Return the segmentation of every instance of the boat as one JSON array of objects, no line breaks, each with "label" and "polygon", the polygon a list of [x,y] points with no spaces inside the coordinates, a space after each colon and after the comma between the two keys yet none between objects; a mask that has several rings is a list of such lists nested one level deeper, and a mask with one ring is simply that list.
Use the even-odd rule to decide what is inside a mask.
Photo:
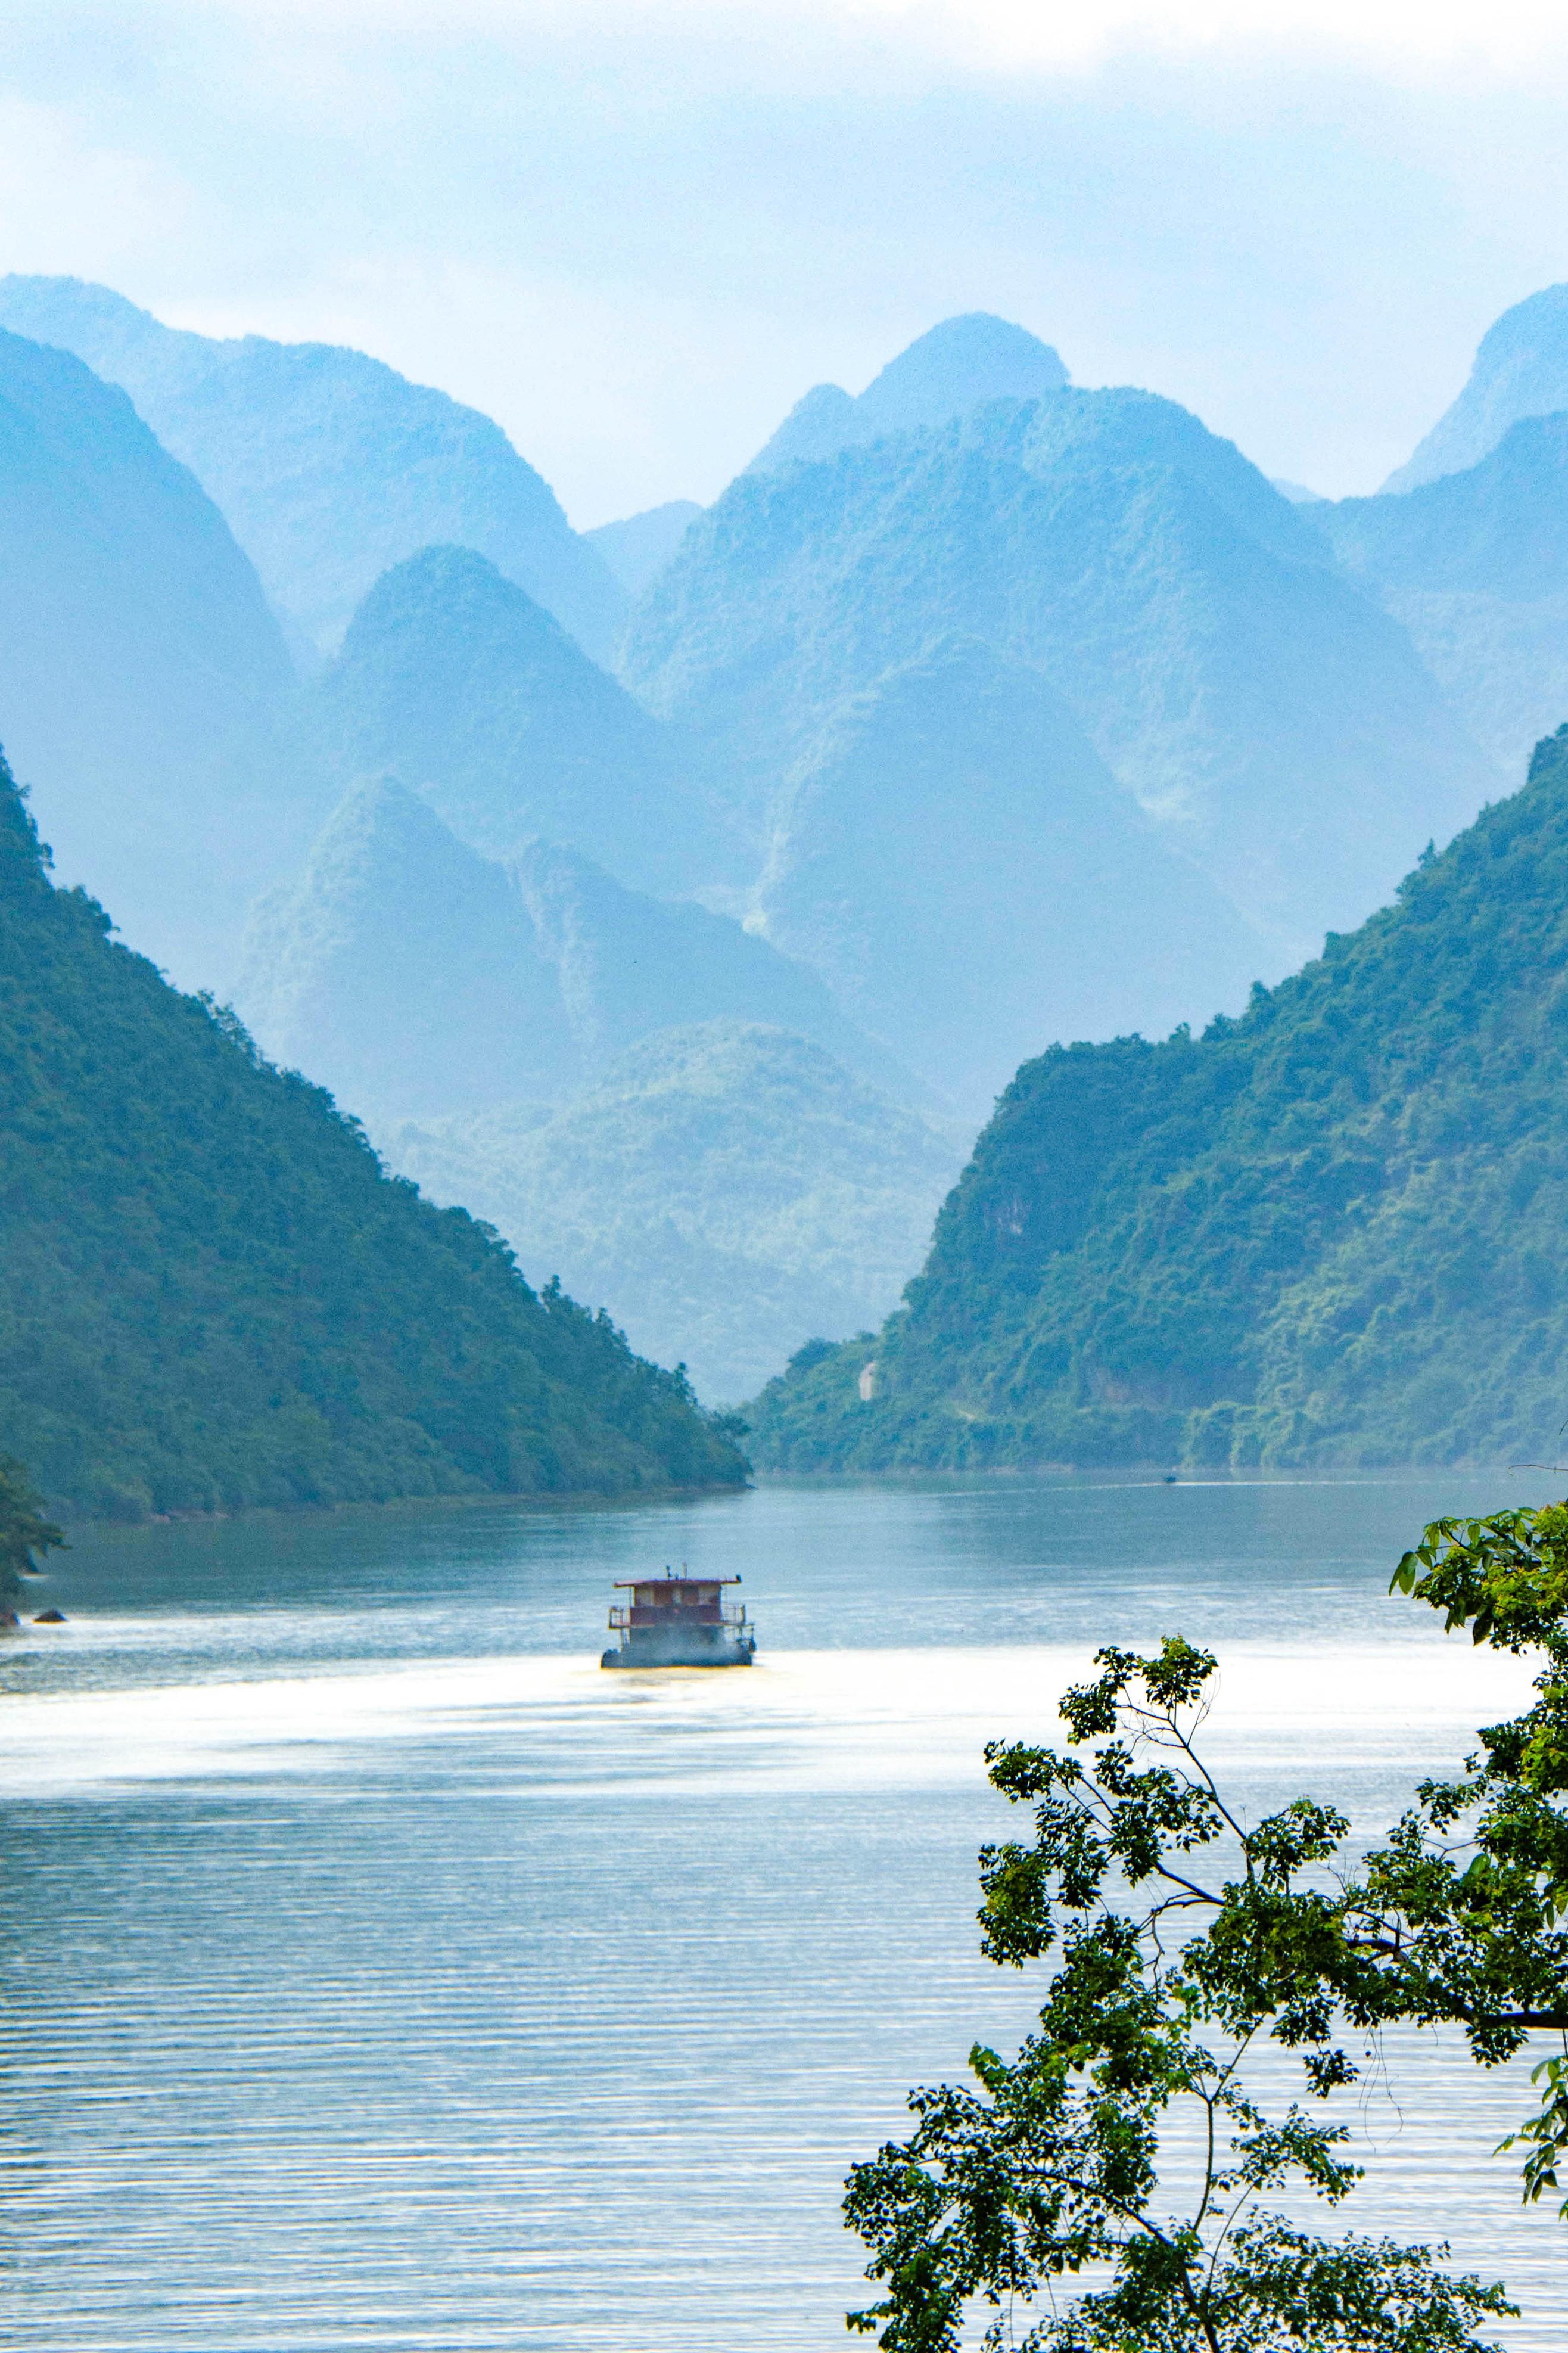
[{"label": "boat", "polygon": [[723,1587],[740,1584],[741,1577],[691,1577],[683,1566],[679,1577],[668,1566],[661,1577],[616,1581],[616,1591],[630,1593],[630,1602],[611,1606],[609,1630],[619,1635],[619,1643],[604,1651],[600,1665],[606,1669],[679,1667],[712,1668],[752,1665],[755,1652],[755,1633],[742,1605],[727,1605],[721,1599]]}]

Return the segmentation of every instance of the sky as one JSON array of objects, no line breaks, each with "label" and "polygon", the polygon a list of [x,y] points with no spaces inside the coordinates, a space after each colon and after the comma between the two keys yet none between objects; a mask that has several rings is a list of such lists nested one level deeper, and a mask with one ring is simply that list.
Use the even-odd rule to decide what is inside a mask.
[{"label": "sky", "polygon": [[566,0],[524,7],[496,0],[0,1],[0,269],[95,278],[185,327],[352,343],[496,416],[583,528],[675,497],[711,500],[810,385],[831,379],[856,392],[913,336],[955,311],[994,310],[1054,343],[1079,384],[1136,383],[1182,401],[1270,472],[1336,495],[1375,489],[1460,388],[1479,335],[1504,307],[1568,275],[1568,12],[1512,0],[1488,7],[1342,0]]}]

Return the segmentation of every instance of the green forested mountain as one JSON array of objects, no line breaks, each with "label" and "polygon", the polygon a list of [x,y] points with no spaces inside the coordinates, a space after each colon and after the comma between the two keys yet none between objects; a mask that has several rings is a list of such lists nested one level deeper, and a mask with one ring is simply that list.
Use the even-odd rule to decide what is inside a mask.
[{"label": "green forested mountain", "polygon": [[963,1155],[957,1142],[801,1037],[758,1023],[719,1020],[651,1034],[622,1054],[584,1092],[552,1111],[525,1105],[395,1131],[384,1139],[389,1159],[437,1199],[458,1201],[495,1224],[539,1270],[557,1273],[576,1297],[607,1303],[635,1345],[666,1361],[685,1360],[704,1398],[730,1401],[747,1394],[813,1332],[852,1330],[893,1304]]},{"label": "green forested mountain", "polygon": [[64,877],[110,897],[132,942],[184,975],[216,979],[253,892],[305,834],[295,781],[275,758],[276,723],[293,683],[290,662],[253,569],[199,483],[157,443],[123,393],[100,382],[72,355],[0,331],[0,729]]},{"label": "green forested mountain", "polygon": [[1548,1460],[1568,1410],[1568,727],[1538,747],[1528,784],[1408,877],[1395,902],[1296,976],[1200,1036],[1056,1048],[1021,1070],[941,1215],[926,1267],[878,1338],[805,1352],[762,1397],[753,1451],[783,1467],[1162,1461],[1298,1463]]},{"label": "green forested mountain", "polygon": [[1405,463],[1383,485],[1385,492],[1403,492],[1479,464],[1518,420],[1568,410],[1568,285],[1559,284],[1540,290],[1501,314],[1482,338],[1468,383]]},{"label": "green forested mountain", "polygon": [[[1042,671],[1117,779],[1268,937],[1273,972],[1313,949],[1324,927],[1359,920],[1386,894],[1427,838],[1444,839],[1480,804],[1490,773],[1394,621],[1338,572],[1312,524],[1235,450],[1174,404],[1141,392],[1059,390],[1030,403],[996,402],[948,424],[742,478],[689,531],[677,555],[632,617],[622,672],[649,705],[706,743],[712,785],[762,844],[773,838],[783,770],[810,754],[840,707],[957,633]],[[884,821],[900,822],[896,791]]]},{"label": "green forested mountain", "polygon": [[530,1291],[503,1247],[460,1211],[440,1211],[382,1172],[362,1134],[315,1087],[262,1064],[231,1022],[168,987],[153,966],[106,938],[107,918],[85,895],[51,888],[22,798],[0,769],[0,1430],[53,1498],[85,1511],[112,1514],[464,1492],[610,1492],[739,1479],[741,1458],[696,1410],[679,1379],[637,1360],[613,1328],[558,1295]]},{"label": "green forested mountain", "polygon": [[0,280],[0,325],[75,353],[100,376],[124,389],[164,447],[190,468],[224,513],[299,644],[331,652],[360,600],[383,572],[427,544],[455,543],[486,554],[601,659],[610,653],[626,599],[596,552],[573,532],[552,491],[490,418],[353,349],[322,344],[285,344],[258,336],[219,340],[169,328],[109,289],[69,279],[15,276]]},{"label": "green forested mountain", "polygon": [[307,692],[302,754],[338,792],[387,769],[421,792],[458,837],[489,857],[509,857],[538,835],[583,851],[636,887],[679,891],[710,880],[725,860],[706,807],[683,787],[677,739],[593,661],[550,616],[482,556],[459,546],[432,546],[386,573],[358,608],[337,659]]}]

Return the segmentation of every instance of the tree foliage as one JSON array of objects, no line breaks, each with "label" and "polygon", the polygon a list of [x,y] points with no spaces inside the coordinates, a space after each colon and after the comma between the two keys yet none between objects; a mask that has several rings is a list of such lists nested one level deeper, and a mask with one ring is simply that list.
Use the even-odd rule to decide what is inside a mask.
[{"label": "tree foliage", "polygon": [[[1426,2353],[1480,2345],[1476,2329],[1512,2309],[1500,2285],[1444,2274],[1429,2249],[1304,2232],[1268,2203],[1288,2190],[1338,2206],[1357,2179],[1331,2105],[1358,2077],[1353,2046],[1391,2024],[1447,2024],[1463,2031],[1479,2063],[1499,2065],[1549,2034],[1560,2046],[1535,2068],[1542,2101],[1502,2146],[1521,2151],[1524,2198],[1556,2190],[1568,2139],[1568,1504],[1431,1525],[1394,1580],[1481,1643],[1542,1659],[1531,1707],[1484,1731],[1458,1778],[1424,1781],[1381,1844],[1355,1861],[1342,1814],[1307,1795],[1249,1824],[1227,1799],[1201,1755],[1215,1658],[1173,1635],[1153,1654],[1103,1649],[1095,1678],[1064,1697],[1065,1750],[994,1743],[986,1753],[993,1786],[1033,1812],[1033,1835],[987,1847],[981,1857],[983,1950],[1017,1968],[1057,1957],[1037,2031],[1011,2061],[978,2045],[970,2057],[978,2088],[942,2086],[911,2094],[915,2132],[851,2173],[846,2212],[866,2240],[886,2299],[850,2319],[892,2353],[953,2353],[972,2306],[992,2310],[988,2344],[1060,2353],[1271,2353],[1305,2345],[1348,2353]],[[1300,2059],[1302,2097],[1271,2116],[1248,2085],[1269,2045]],[[1160,2162],[1172,2137],[1200,2151],[1192,2199],[1173,2212]],[[1106,2279],[1058,2304],[1056,2284],[1088,2272]]]},{"label": "tree foliage", "polygon": [[36,1568],[35,1555],[64,1546],[63,1530],[42,1515],[42,1498],[37,1492],[25,1465],[11,1456],[0,1456],[0,1621],[8,1615],[7,1604],[19,1589],[20,1579]]}]

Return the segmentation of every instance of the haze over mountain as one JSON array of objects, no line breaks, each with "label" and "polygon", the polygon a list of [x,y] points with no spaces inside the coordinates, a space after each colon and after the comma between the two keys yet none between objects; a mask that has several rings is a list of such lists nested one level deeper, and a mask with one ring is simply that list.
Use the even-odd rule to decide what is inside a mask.
[{"label": "haze over mountain", "polygon": [[891,1065],[846,1019],[821,978],[733,923],[694,903],[662,901],[627,890],[575,850],[535,839],[503,867],[460,842],[420,797],[387,776],[354,789],[323,828],[300,877],[258,902],[235,1001],[265,1052],[325,1085],[381,1132],[391,1120],[437,1116],[504,1104],[553,1103],[587,1086],[609,1060],[647,1032],[722,1018],[773,1023],[820,1039],[828,1050],[876,1071]]},{"label": "haze over mountain", "polygon": [[102,383],[75,357],[0,330],[0,735],[26,784],[60,876],[110,900],[132,941],[190,980],[222,981],[247,902],[308,839],[308,802],[276,757],[276,724],[293,680],[289,657],[253,569],[194,476],[163,449],[121,391]]},{"label": "haze over mountain", "polygon": [[483,557],[459,547],[430,547],[381,578],[356,613],[337,659],[306,693],[301,751],[338,791],[386,768],[418,788],[458,836],[487,855],[507,857],[537,835],[584,851],[632,885],[679,892],[714,880],[725,865],[724,828],[682,779],[679,740],[592,661],[552,618]]},{"label": "haze over mountain", "polygon": [[1428,668],[1462,713],[1479,741],[1505,769],[1516,769],[1533,744],[1568,712],[1568,414],[1529,417],[1509,427],[1497,447],[1475,465],[1405,491],[1314,506],[1309,513],[1344,568],[1405,626]]},{"label": "haze over mountain", "polygon": [[459,1211],[438,1210],[384,1176],[363,1137],[316,1088],[262,1065],[232,1021],[170,988],[149,963],[105,938],[108,919],[86,895],[50,888],[23,802],[0,762],[0,1424],[51,1496],[80,1510],[129,1517],[146,1513],[437,1493],[647,1490],[741,1479],[736,1451],[695,1411],[682,1383],[635,1359],[613,1329],[557,1295],[530,1291],[506,1251]]},{"label": "haze over mountain", "polygon": [[1429,836],[1445,839],[1482,800],[1491,774],[1394,620],[1337,573],[1310,522],[1235,450],[1174,404],[1143,393],[1062,391],[1030,404],[994,404],[941,427],[843,450],[825,461],[742,476],[690,530],[678,555],[632,619],[622,673],[650,707],[709,746],[709,777],[765,853],[778,821],[780,772],[808,755],[837,709],[957,630],[1043,672],[1110,768],[1264,935],[1258,964],[1274,971],[1378,902]]},{"label": "haze over mountain", "polygon": [[100,376],[123,387],[165,448],[192,469],[253,561],[268,596],[301,645],[333,651],[359,601],[385,570],[423,547],[443,542],[475,548],[548,609],[588,649],[608,659],[626,605],[623,592],[595,551],[573,532],[551,490],[489,418],[349,347],[280,343],[256,335],[223,341],[169,328],[109,289],[71,279],[11,276],[0,281],[0,325],[75,353]]},{"label": "haze over mountain", "polygon": [[520,1108],[395,1131],[384,1139],[391,1161],[437,1200],[459,1201],[491,1222],[539,1267],[547,1262],[574,1294],[608,1304],[636,1348],[668,1362],[683,1359],[705,1399],[733,1399],[750,1393],[813,1332],[851,1330],[887,1313],[924,1250],[936,1209],[963,1158],[957,1142],[842,1066],[818,1046],[772,1026],[715,1021],[657,1032],[620,1055],[589,1091],[549,1114]]},{"label": "haze over mountain", "polygon": [[264,1052],[331,1089],[339,1100],[370,1120],[554,1095],[579,1075],[582,1059],[562,1000],[557,970],[542,951],[510,876],[457,839],[422,800],[389,778],[362,787],[346,799],[314,842],[301,876],[260,899],[251,919],[235,1001]]},{"label": "haze over mountain", "polygon": [[819,461],[845,448],[885,437],[935,427],[997,399],[1032,400],[1068,385],[1069,376],[1057,352],[1026,331],[990,314],[975,312],[952,318],[931,329],[887,364],[861,395],[853,397],[835,384],[819,385],[805,395],[746,470],[768,471],[795,461]]},{"label": "haze over mountain", "polygon": [[1021,1070],[942,1213],[925,1271],[878,1338],[805,1352],[760,1400],[752,1448],[761,1462],[796,1470],[1003,1462],[1386,1463],[1520,1461],[1556,1442],[1568,1320],[1568,727],[1538,747],[1526,789],[1490,808],[1353,935],[1331,937],[1323,957],[1201,1037],[1055,1048]]},{"label": "haze over mountain", "polygon": [[1076,719],[1039,671],[973,638],[947,638],[843,704],[789,774],[755,903],[769,939],[825,974],[850,1015],[977,1120],[1040,1039],[1144,1028],[1161,1035],[1183,1019],[1206,1019],[1219,1003],[1242,1003],[1258,965],[1261,944],[1207,879],[1173,849],[1092,750]]},{"label": "haze over mountain", "polygon": [[1483,337],[1466,385],[1404,465],[1383,484],[1386,492],[1402,492],[1474,466],[1500,443],[1510,427],[1520,420],[1568,410],[1568,283],[1545,288],[1501,314]]},{"label": "haze over mountain", "polygon": [[669,563],[690,524],[703,510],[696,501],[678,499],[618,521],[591,528],[582,535],[598,551],[631,600],[639,597]]}]

